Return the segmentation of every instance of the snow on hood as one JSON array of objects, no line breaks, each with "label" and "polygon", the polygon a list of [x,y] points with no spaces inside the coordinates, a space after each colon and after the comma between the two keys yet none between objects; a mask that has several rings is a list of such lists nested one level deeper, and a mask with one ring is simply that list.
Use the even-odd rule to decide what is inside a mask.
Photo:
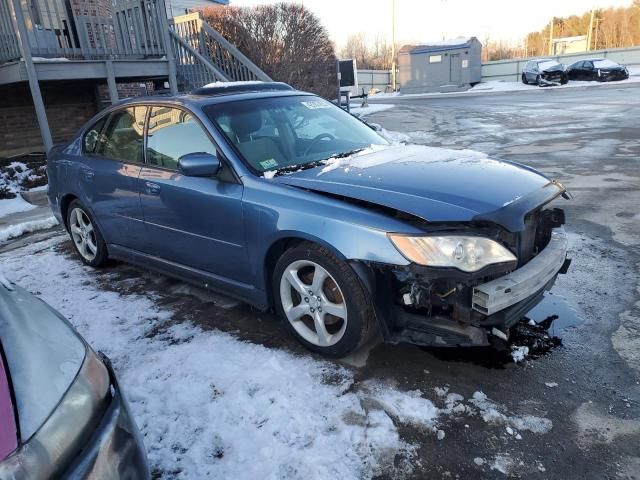
[{"label": "snow on hood", "polygon": [[[344,166],[346,173],[350,168],[365,169],[392,162],[408,163],[409,162],[439,162],[455,160],[474,159],[482,159],[487,158],[487,155],[481,152],[466,149],[462,150],[458,150],[418,145],[399,146],[377,145],[372,145],[350,156],[342,158],[332,158],[327,161],[326,166],[317,174],[320,175]],[[402,149],[402,156],[398,157],[398,149],[393,147],[398,147]],[[369,155],[373,153],[378,153],[375,155]]]},{"label": "snow on hood", "polygon": [[205,85],[201,88],[225,88],[234,86],[251,85],[264,83],[261,81],[239,81],[227,82],[217,81]]}]

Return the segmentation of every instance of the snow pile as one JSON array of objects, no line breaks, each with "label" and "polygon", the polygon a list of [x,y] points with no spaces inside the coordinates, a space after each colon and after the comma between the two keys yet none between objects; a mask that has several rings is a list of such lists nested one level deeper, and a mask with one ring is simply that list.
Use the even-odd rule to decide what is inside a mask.
[{"label": "snow pile", "polygon": [[15,213],[27,211],[35,208],[35,205],[31,204],[27,202],[20,196],[16,196],[15,198],[9,199],[5,199],[0,201],[0,217],[6,216]]},{"label": "snow pile", "polygon": [[472,150],[466,149],[459,150],[421,145],[392,146],[382,145],[370,145],[372,146],[347,157],[329,159],[318,175],[321,175],[337,168],[349,168],[364,169],[392,162],[403,163],[409,163],[416,162],[420,163],[437,162],[443,162],[455,160],[482,160],[487,158],[486,154]]},{"label": "snow pile", "polygon": [[436,420],[440,413],[439,409],[429,400],[422,397],[422,392],[416,390],[405,392],[401,392],[390,387],[369,383],[365,386],[369,391],[370,399],[375,400],[384,410],[389,415],[400,422],[422,428],[426,427],[433,430]]},{"label": "snow pile", "polygon": [[[57,220],[54,216],[50,216],[43,219],[29,221],[8,226],[4,228],[0,228],[0,244],[14,238],[19,237],[24,234],[47,229],[59,225]],[[2,208],[2,204],[7,200],[0,201],[0,208]]]},{"label": "snow pile", "polygon": [[[477,408],[478,414],[486,423],[510,426],[512,428],[522,431],[526,430],[538,434],[544,434],[550,432],[553,426],[551,420],[542,417],[538,417],[531,415],[509,415],[505,407],[500,406],[489,400],[487,396],[482,391],[478,391],[473,394],[470,403]],[[517,437],[517,431],[510,434],[516,433]]]},{"label": "snow pile", "polygon": [[46,184],[46,159],[41,155],[28,155],[19,158],[25,162],[16,160],[12,161],[0,159],[0,200],[16,198],[20,191],[37,189]]},{"label": "snow pile", "polygon": [[394,104],[374,103],[367,106],[363,107],[359,104],[350,107],[350,113],[354,114],[360,117],[363,117],[367,115],[380,112],[391,109],[396,106]]}]

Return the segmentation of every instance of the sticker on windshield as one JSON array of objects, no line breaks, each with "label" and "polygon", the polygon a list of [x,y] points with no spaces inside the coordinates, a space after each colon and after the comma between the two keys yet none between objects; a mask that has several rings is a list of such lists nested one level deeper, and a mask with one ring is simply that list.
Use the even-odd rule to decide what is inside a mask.
[{"label": "sticker on windshield", "polygon": [[260,162],[260,165],[265,169],[273,168],[278,166],[278,164],[276,160],[272,158],[273,159],[268,159]]},{"label": "sticker on windshield", "polygon": [[303,105],[309,109],[319,109],[330,108],[331,106],[328,102],[316,100],[317,101],[305,101],[301,102]]}]

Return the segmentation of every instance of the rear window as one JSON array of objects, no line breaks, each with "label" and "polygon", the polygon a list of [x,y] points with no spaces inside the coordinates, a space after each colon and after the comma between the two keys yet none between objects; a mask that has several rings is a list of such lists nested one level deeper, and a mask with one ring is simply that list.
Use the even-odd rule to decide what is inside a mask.
[{"label": "rear window", "polygon": [[42,302],[21,288],[15,286],[12,291],[0,286],[0,335],[6,359],[6,365],[13,387],[17,409],[20,435],[23,442],[27,441],[47,419],[66,392],[78,373],[85,356],[85,345],[66,321],[59,317]]}]

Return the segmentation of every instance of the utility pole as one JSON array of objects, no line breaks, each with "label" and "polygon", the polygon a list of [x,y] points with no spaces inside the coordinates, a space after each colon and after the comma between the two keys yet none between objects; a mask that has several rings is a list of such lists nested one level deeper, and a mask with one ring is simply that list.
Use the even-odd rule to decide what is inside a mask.
[{"label": "utility pole", "polygon": [[596,18],[595,22],[596,22],[595,32],[595,36],[594,49],[597,50],[598,48],[598,37],[600,21],[601,20],[600,18]]},{"label": "utility pole", "polygon": [[553,16],[550,23],[549,36],[549,55],[553,55],[553,35],[554,21]]},{"label": "utility pole", "polygon": [[592,9],[591,12],[590,16],[589,29],[587,35],[587,51],[591,51],[593,26],[594,22],[595,9]]},{"label": "utility pole", "polygon": [[392,90],[395,92],[397,88],[396,77],[396,51],[395,47],[396,43],[396,15],[395,0],[392,0],[392,69],[391,73],[392,81]]}]

